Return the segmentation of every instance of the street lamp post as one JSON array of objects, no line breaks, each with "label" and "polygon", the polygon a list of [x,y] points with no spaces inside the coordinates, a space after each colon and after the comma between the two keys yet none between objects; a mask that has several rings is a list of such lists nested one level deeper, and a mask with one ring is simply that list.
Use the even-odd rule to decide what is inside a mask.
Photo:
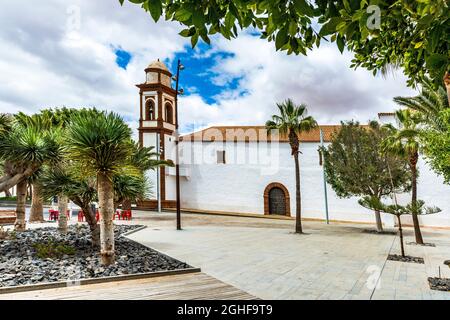
[{"label": "street lamp post", "polygon": [[177,73],[175,79],[176,83],[175,104],[175,133],[176,155],[176,165],[175,163],[176,171],[176,210],[177,230],[181,230],[181,216],[180,195],[180,183],[179,160],[179,132],[178,109],[178,94],[183,94],[183,89],[179,90],[179,77],[180,71],[184,69],[184,67],[181,62],[179,58],[177,65]]},{"label": "street lamp post", "polygon": [[[325,167],[325,163],[324,154],[323,157],[323,182],[325,206],[326,222],[328,225],[329,223],[329,217],[328,204],[327,187],[326,176]],[[322,129],[318,129],[320,130],[320,139],[321,147],[324,148],[324,138]]]}]

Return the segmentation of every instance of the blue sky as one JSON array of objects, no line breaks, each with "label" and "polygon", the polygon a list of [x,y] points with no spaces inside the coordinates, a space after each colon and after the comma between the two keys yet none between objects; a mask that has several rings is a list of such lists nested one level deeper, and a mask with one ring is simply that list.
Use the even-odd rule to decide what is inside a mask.
[{"label": "blue sky", "polygon": [[[230,90],[238,90],[239,81],[242,77],[238,76],[229,78],[225,82],[215,83],[214,78],[220,75],[214,71],[215,65],[224,59],[233,59],[234,54],[223,51],[214,51],[207,43],[201,42],[193,49],[187,44],[182,52],[176,52],[173,59],[162,59],[168,67],[175,74],[177,67],[178,59],[180,59],[185,68],[181,73],[179,86],[184,89],[185,95],[196,94],[201,96],[205,102],[209,104],[216,103],[221,94]],[[128,65],[133,57],[132,53],[127,51],[121,47],[117,48],[112,47],[116,56],[116,63],[118,67],[126,70]],[[245,94],[244,90],[241,94]]]}]

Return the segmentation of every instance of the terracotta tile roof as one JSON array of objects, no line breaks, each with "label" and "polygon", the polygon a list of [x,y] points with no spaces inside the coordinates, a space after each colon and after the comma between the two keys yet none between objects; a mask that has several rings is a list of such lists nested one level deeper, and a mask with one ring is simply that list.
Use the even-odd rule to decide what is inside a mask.
[{"label": "terracotta tile roof", "polygon": [[[267,131],[264,126],[214,126],[193,133],[182,136],[180,140],[189,141],[200,141],[209,142],[216,141],[239,142],[250,142],[271,141],[271,138],[275,138],[274,134],[268,136]],[[331,141],[332,133],[340,129],[341,125],[322,125],[308,132],[305,132],[300,135],[300,142],[320,142],[320,133],[319,129],[322,129],[324,136],[324,141],[327,142]],[[278,142],[288,142],[288,138],[285,136],[281,136]]]},{"label": "terracotta tile roof", "polygon": [[393,112],[380,112],[379,114],[378,112],[378,117],[383,116],[393,116],[396,114]]}]

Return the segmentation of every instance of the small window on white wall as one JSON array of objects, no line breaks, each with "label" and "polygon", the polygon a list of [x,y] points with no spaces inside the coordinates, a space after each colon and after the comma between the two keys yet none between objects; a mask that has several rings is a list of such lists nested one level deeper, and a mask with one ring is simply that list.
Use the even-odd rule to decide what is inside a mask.
[{"label": "small window on white wall", "polygon": [[223,151],[217,151],[217,163],[220,164],[224,164],[226,163],[225,156],[225,151],[221,150]]}]

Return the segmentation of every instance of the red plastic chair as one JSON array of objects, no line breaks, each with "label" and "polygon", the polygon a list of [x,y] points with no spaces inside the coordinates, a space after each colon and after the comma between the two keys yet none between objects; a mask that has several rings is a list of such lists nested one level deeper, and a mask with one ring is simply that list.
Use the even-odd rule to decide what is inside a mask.
[{"label": "red plastic chair", "polygon": [[69,221],[71,217],[70,211],[71,212],[70,210],[66,210],[66,216]]},{"label": "red plastic chair", "polygon": [[59,212],[56,210],[49,210],[49,220],[54,221],[58,221],[59,217]]},{"label": "red plastic chair", "polygon": [[96,212],[96,221],[98,222],[100,219],[100,215],[98,209]]},{"label": "red plastic chair", "polygon": [[84,220],[84,215],[83,211],[79,211],[78,214],[78,222],[83,222]]},{"label": "red plastic chair", "polygon": [[122,210],[122,220],[130,220],[132,219],[132,215],[131,210]]},{"label": "red plastic chair", "polygon": [[120,221],[121,217],[121,213],[120,210],[117,209],[113,217],[113,221],[114,219],[115,221],[116,215],[117,217]]}]

